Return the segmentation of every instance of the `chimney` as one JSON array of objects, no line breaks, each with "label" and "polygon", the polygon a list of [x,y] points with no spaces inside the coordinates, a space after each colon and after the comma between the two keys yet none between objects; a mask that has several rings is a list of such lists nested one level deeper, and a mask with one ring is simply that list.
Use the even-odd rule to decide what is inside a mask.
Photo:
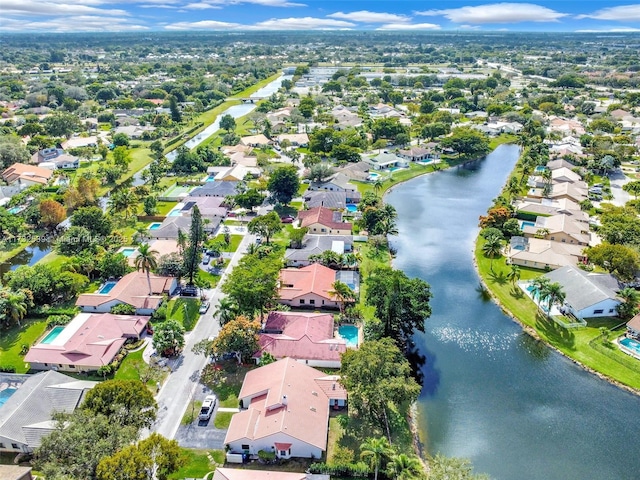
[{"label": "chimney", "polygon": [[286,406],[287,404],[288,406],[288,402],[287,395],[283,395],[282,398],[282,402],[281,400],[282,405]]}]

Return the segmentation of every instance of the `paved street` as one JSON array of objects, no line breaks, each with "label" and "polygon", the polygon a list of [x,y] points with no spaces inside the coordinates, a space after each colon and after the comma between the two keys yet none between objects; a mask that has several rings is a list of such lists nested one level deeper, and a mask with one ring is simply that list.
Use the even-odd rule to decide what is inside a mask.
[{"label": "paved street", "polygon": [[624,206],[631,198],[628,192],[624,191],[622,188],[624,184],[628,183],[631,179],[625,175],[621,169],[617,169],[609,174],[609,178],[610,182],[611,192],[613,196],[612,204],[619,206]]},{"label": "paved street", "polygon": [[[215,337],[220,329],[218,321],[213,316],[219,301],[224,296],[220,289],[231,269],[235,266],[246,251],[249,244],[255,240],[254,235],[245,235],[237,250],[234,254],[223,274],[216,288],[204,291],[211,303],[210,309],[201,317],[193,331],[187,336],[182,355],[172,364],[172,372],[165,382],[156,398],[158,405],[158,417],[151,430],[171,439],[175,437],[180,425],[181,420],[191,399],[194,398],[198,399],[203,398],[207,393],[203,386],[199,384],[199,374],[208,361],[204,355],[197,355],[192,352],[192,347],[202,339]],[[210,426],[206,427],[207,430],[212,429],[212,421]]]}]

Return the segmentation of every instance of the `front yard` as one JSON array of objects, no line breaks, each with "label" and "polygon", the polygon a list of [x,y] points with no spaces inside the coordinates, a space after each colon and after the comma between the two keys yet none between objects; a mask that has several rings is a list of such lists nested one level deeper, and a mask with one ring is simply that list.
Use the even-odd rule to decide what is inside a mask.
[{"label": "front yard", "polygon": [[198,320],[200,315],[198,311],[201,303],[199,299],[191,298],[183,298],[179,297],[171,300],[167,303],[167,309],[166,318],[176,320],[184,326],[185,331],[191,331],[194,327]]},{"label": "front yard", "polygon": [[15,326],[0,332],[0,366],[5,367],[14,366],[17,373],[25,373],[29,370],[29,366],[25,364],[23,355],[20,354],[25,344],[28,348],[38,339],[43,335],[46,329],[46,321],[43,319],[24,319],[22,323],[22,327]]}]

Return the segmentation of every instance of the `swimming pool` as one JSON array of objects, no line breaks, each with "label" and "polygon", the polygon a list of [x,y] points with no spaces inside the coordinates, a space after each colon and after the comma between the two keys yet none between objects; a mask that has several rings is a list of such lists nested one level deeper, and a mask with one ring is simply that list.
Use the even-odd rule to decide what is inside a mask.
[{"label": "swimming pool", "polygon": [[391,172],[393,172],[400,169],[402,167],[390,167],[388,170]]},{"label": "swimming pool", "polygon": [[368,174],[369,179],[374,180],[378,179],[381,176],[378,173],[372,172]]},{"label": "swimming pool", "polygon": [[345,340],[347,347],[357,347],[359,342],[358,343],[359,335],[359,328],[355,326],[351,325],[343,325],[338,328],[338,332],[339,336]]},{"label": "swimming pool", "polygon": [[0,392],[0,406],[1,408],[4,404],[11,396],[18,389],[12,388],[7,388],[1,391]]},{"label": "swimming pool", "polygon": [[215,176],[213,175],[209,175],[209,176],[205,178],[205,182],[210,182],[215,181]]},{"label": "swimming pool", "polygon": [[97,293],[100,294],[108,294],[113,288],[116,284],[118,282],[107,282],[99,289]]},{"label": "swimming pool", "polygon": [[156,222],[149,225],[148,229],[153,230],[159,229],[162,224],[158,222]]},{"label": "swimming pool", "polygon": [[535,168],[535,172],[538,173],[544,172],[547,168],[548,167],[542,166],[538,166]]},{"label": "swimming pool", "polygon": [[526,221],[522,221],[521,224],[521,230],[524,230],[526,226],[527,227],[535,227],[535,222]]},{"label": "swimming pool", "polygon": [[619,343],[626,348],[631,351],[640,358],[640,342],[637,341],[633,339],[626,337],[619,340]]},{"label": "swimming pool", "polygon": [[128,258],[129,257],[136,251],[136,248],[132,247],[129,247],[121,249],[119,253],[123,254],[124,256]]},{"label": "swimming pool", "polygon": [[181,209],[172,209],[168,214],[168,216],[179,216],[181,213]]},{"label": "swimming pool", "polygon": [[49,344],[53,342],[59,335],[64,329],[66,327],[60,326],[55,326],[40,343],[43,344]]},{"label": "swimming pool", "polygon": [[357,205],[353,204],[346,204],[346,207],[347,211],[352,212],[356,212],[358,208]]},{"label": "swimming pool", "polygon": [[15,206],[17,207],[13,207],[9,209],[8,208],[8,213],[13,214],[19,213],[22,209],[20,206]]}]

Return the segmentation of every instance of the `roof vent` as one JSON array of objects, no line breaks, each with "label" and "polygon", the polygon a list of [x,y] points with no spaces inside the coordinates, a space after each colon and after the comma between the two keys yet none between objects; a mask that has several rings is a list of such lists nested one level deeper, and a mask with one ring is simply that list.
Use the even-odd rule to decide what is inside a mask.
[{"label": "roof vent", "polygon": [[282,401],[281,403],[286,406],[288,403],[287,395],[283,395],[282,397]]},{"label": "roof vent", "polygon": [[310,406],[310,410],[314,412],[316,412],[316,408],[312,406],[311,408]]},{"label": "roof vent", "polygon": [[318,396],[318,392],[314,391],[312,391],[312,395],[317,396]]}]

